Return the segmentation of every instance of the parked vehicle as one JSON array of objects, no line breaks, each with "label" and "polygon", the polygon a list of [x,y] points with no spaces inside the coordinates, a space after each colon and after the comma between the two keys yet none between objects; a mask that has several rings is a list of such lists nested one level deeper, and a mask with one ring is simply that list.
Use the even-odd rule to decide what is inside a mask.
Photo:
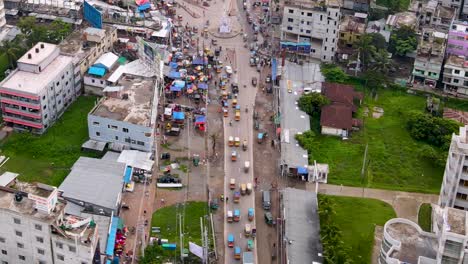
[{"label": "parked vehicle", "polygon": [[235,162],[236,160],[237,162],[237,152],[236,151],[232,151],[231,156],[231,161]]},{"label": "parked vehicle", "polygon": [[224,117],[228,117],[229,115],[229,113],[227,109],[225,108],[223,108],[223,115]]},{"label": "parked vehicle", "polygon": [[210,208],[213,210],[217,210],[219,207],[219,203],[217,198],[215,198],[211,200],[210,203]]},{"label": "parked vehicle", "polygon": [[240,111],[237,111],[236,109],[235,116],[235,121],[240,121]]},{"label": "parked vehicle", "polygon": [[232,67],[227,65],[226,67],[225,65],[225,70],[229,77],[233,72]]},{"label": "parked vehicle", "polygon": [[181,129],[178,127],[171,127],[170,129],[166,129],[165,134],[165,135],[172,136],[179,136],[180,134]]},{"label": "parked vehicle", "polygon": [[241,248],[237,246],[236,246],[234,250],[234,257],[235,259],[240,260],[241,256]]},{"label": "parked vehicle", "polygon": [[254,210],[253,208],[249,208],[248,211],[248,219],[249,221],[253,221],[254,217]]},{"label": "parked vehicle", "polygon": [[246,184],[242,183],[240,186],[240,191],[241,195],[245,195],[246,193]]},{"label": "parked vehicle", "polygon": [[271,213],[272,212],[265,212],[265,222],[269,225],[273,225],[273,217]]},{"label": "parked vehicle", "polygon": [[234,194],[234,203],[239,203],[240,199],[240,192],[236,191]]},{"label": "parked vehicle", "polygon": [[259,144],[263,143],[264,135],[264,133],[258,133],[257,137],[257,141]]},{"label": "parked vehicle", "polygon": [[249,239],[247,242],[247,251],[252,251],[254,248],[254,243],[252,239]]},{"label": "parked vehicle", "polygon": [[271,205],[270,192],[268,191],[263,191],[262,194],[262,205],[265,210],[270,210]]},{"label": "parked vehicle", "polygon": [[228,146],[230,147],[234,146],[234,137],[233,136],[229,136],[228,139]]},{"label": "parked vehicle", "polygon": [[230,181],[230,189],[232,190],[236,188],[236,185],[235,178],[231,178]]},{"label": "parked vehicle", "polygon": [[227,221],[228,223],[232,223],[233,221],[233,212],[229,210],[228,212],[227,210]]},{"label": "parked vehicle", "polygon": [[265,82],[268,83],[270,83],[272,81],[272,77],[271,74],[268,74],[266,78],[265,77]]},{"label": "parked vehicle", "polygon": [[235,209],[234,212],[234,222],[239,222],[240,220],[240,211],[237,209]]},{"label": "parked vehicle", "polygon": [[250,162],[249,161],[245,161],[244,164],[244,172],[247,173],[248,173],[250,166]]},{"label": "parked vehicle", "polygon": [[243,151],[246,151],[248,146],[247,141],[248,140],[243,140],[243,144],[242,145]]},{"label": "parked vehicle", "polygon": [[234,235],[232,234],[228,234],[228,242],[227,240],[228,244],[228,247],[233,248],[234,246]]},{"label": "parked vehicle", "polygon": [[244,233],[246,237],[250,237],[251,233],[251,228],[250,224],[245,224]]},{"label": "parked vehicle", "polygon": [[247,183],[247,191],[246,189],[247,193],[248,194],[250,195],[252,191],[252,184],[251,183]]},{"label": "parked vehicle", "polygon": [[239,137],[235,137],[234,141],[234,145],[235,147],[239,147],[240,145],[240,138]]}]

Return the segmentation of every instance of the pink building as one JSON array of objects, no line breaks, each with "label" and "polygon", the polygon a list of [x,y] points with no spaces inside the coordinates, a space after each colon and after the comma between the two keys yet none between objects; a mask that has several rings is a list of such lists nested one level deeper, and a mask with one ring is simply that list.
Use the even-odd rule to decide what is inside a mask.
[{"label": "pink building", "polygon": [[25,130],[40,134],[44,132],[49,127],[60,117],[69,105],[76,99],[75,82],[73,63],[73,58],[69,56],[60,55],[60,49],[55,45],[41,42],[36,45],[17,61],[18,68],[4,79],[0,84],[0,103],[3,119],[6,124],[18,130]]},{"label": "pink building", "polygon": [[449,54],[468,57],[468,22],[454,21],[452,24],[448,34],[448,42],[447,46],[446,53]]}]

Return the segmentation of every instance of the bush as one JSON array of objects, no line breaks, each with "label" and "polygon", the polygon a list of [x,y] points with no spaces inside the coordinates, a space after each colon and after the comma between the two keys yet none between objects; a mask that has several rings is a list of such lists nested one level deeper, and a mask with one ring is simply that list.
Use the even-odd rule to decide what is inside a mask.
[{"label": "bush", "polygon": [[421,204],[418,214],[418,223],[419,225],[423,230],[427,232],[431,232],[431,224],[432,220],[431,217],[432,212],[432,208],[431,204],[427,203],[423,203],[425,204]]},{"label": "bush", "polygon": [[312,116],[313,115],[320,112],[321,108],[325,105],[329,104],[330,102],[328,98],[319,93],[309,93],[311,94],[304,95],[299,98],[298,105],[301,110]]},{"label": "bush", "polygon": [[348,75],[339,67],[334,64],[326,63],[325,63],[321,65],[321,71],[325,78],[327,82],[341,83],[345,83],[348,79]]},{"label": "bush", "polygon": [[449,147],[452,134],[457,132],[461,124],[453,120],[436,117],[426,114],[418,112],[411,112],[408,119],[407,124],[407,128],[410,134],[414,139],[426,142],[432,145],[446,149]]}]

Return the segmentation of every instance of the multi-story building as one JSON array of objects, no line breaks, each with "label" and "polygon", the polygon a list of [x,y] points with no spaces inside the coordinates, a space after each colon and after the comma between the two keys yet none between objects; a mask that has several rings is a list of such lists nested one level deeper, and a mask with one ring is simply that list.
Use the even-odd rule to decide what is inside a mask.
[{"label": "multi-story building", "polygon": [[385,26],[385,30],[390,31],[394,31],[392,30],[398,29],[404,26],[409,27],[413,29],[416,29],[418,25],[419,21],[419,20],[415,13],[413,12],[405,11],[407,12],[403,12],[397,13],[393,15],[389,15],[387,18]]},{"label": "multi-story building", "polygon": [[0,99],[3,119],[7,125],[9,125],[16,129],[30,131],[34,133],[42,133],[56,121],[72,103],[76,99],[75,80],[73,64],[73,57],[60,54],[60,49],[55,45],[41,42],[36,45],[17,61],[18,68],[5,78],[0,84]]},{"label": "multi-story building", "polygon": [[463,5],[461,7],[460,17],[459,15],[460,20],[464,21],[468,21],[468,1],[464,0]]},{"label": "multi-story building", "polygon": [[341,17],[340,12],[340,1],[333,0],[322,1],[318,0],[308,2],[294,1],[286,2],[283,13],[283,20],[281,28],[281,41],[291,43],[310,43],[310,53],[303,55],[308,55],[326,62],[333,60],[336,52],[338,39],[338,30]]},{"label": "multi-story building", "polygon": [[4,27],[6,24],[5,14],[5,10],[4,1],[2,0],[0,0],[0,29]]},{"label": "multi-story building", "polygon": [[432,229],[430,233],[422,230],[419,225],[409,220],[402,218],[395,218],[386,222],[383,231],[383,235],[378,263],[383,264],[418,263],[423,264],[460,264],[468,262],[468,250],[466,246],[468,242],[468,212],[461,210],[448,207],[442,208],[436,205],[432,205]]},{"label": "multi-story building", "polygon": [[423,30],[421,38],[417,48],[417,54],[415,60],[411,79],[411,83],[415,86],[422,87],[426,87],[432,89],[436,88],[437,82],[439,80],[445,54],[447,34],[435,30],[431,28],[427,28]]},{"label": "multi-story building", "polygon": [[449,30],[450,26],[454,20],[457,16],[456,9],[439,4],[436,0],[430,0],[425,3],[421,4],[418,12],[420,20],[419,27],[433,27],[440,31],[445,32]]},{"label": "multi-story building", "polygon": [[343,3],[343,8],[351,10],[358,12],[362,12],[366,13],[369,11],[370,7],[370,0],[344,0]]},{"label": "multi-story building", "polygon": [[155,123],[157,114],[158,94],[158,90],[159,84],[156,78],[149,78],[126,73],[125,76],[119,79],[114,86],[108,86],[103,90],[104,96],[88,115],[88,127],[90,139],[101,142],[112,143],[112,149],[123,149],[121,148],[134,149],[149,152],[153,151]]},{"label": "multi-story building", "polygon": [[101,55],[107,52],[112,51],[113,45],[118,40],[116,27],[105,25],[102,29],[92,28],[90,27],[83,30],[76,30],[59,44],[60,50],[62,54],[72,56],[74,57],[73,61],[75,80],[76,81],[75,86],[80,88],[76,90],[81,93],[83,86],[83,77],[87,72],[89,67],[94,64]]},{"label": "multi-story building", "polygon": [[448,40],[446,52],[449,55],[454,54],[452,55],[463,56],[468,57],[468,23],[461,21],[454,21],[451,26],[448,33]]},{"label": "multi-story building", "polygon": [[108,52],[101,55],[96,61],[88,70],[88,71],[84,76],[84,89],[85,93],[89,94],[93,94],[97,95],[102,96],[104,88],[110,84],[107,80],[113,73],[117,68],[117,62],[119,58],[117,55],[111,52]]},{"label": "multi-story building", "polygon": [[31,184],[16,182],[14,188],[0,187],[0,247],[1,251],[0,258],[1,263],[37,263],[41,264],[64,263],[82,264],[87,263],[94,263],[100,258],[95,256],[98,240],[97,225],[88,219],[63,213],[67,202],[58,197],[58,188],[42,184]]},{"label": "multi-story building", "polygon": [[439,205],[443,207],[452,207],[460,209],[468,210],[468,133],[468,125],[460,128],[459,135],[453,134],[450,147],[448,154],[439,200]]},{"label": "multi-story building", "polygon": [[448,55],[444,67],[443,76],[444,92],[456,96],[460,96],[464,97],[468,96],[468,61],[465,56]]},{"label": "multi-story building", "polygon": [[339,45],[341,49],[341,46],[348,48],[352,48],[355,43],[359,41],[362,35],[365,34],[366,24],[366,16],[359,16],[362,14],[358,13],[353,16],[348,15],[344,16],[340,24],[339,31]]}]

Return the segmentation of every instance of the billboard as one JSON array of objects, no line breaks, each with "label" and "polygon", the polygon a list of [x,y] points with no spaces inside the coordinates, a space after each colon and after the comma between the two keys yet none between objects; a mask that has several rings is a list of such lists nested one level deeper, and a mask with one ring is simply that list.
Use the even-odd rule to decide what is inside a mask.
[{"label": "billboard", "polygon": [[280,42],[281,48],[281,49],[285,49],[289,51],[303,53],[310,53],[311,51],[311,44],[306,42],[295,43],[293,42]]},{"label": "billboard", "polygon": [[90,23],[93,27],[97,28],[102,29],[103,23],[102,17],[102,13],[101,12],[86,1],[84,1],[84,5],[83,9],[84,15],[84,19]]},{"label": "billboard", "polygon": [[138,55],[139,59],[143,61],[148,66],[158,70],[162,67],[161,65],[166,57],[166,52],[167,46],[148,42],[141,37],[137,37],[138,47]]}]

